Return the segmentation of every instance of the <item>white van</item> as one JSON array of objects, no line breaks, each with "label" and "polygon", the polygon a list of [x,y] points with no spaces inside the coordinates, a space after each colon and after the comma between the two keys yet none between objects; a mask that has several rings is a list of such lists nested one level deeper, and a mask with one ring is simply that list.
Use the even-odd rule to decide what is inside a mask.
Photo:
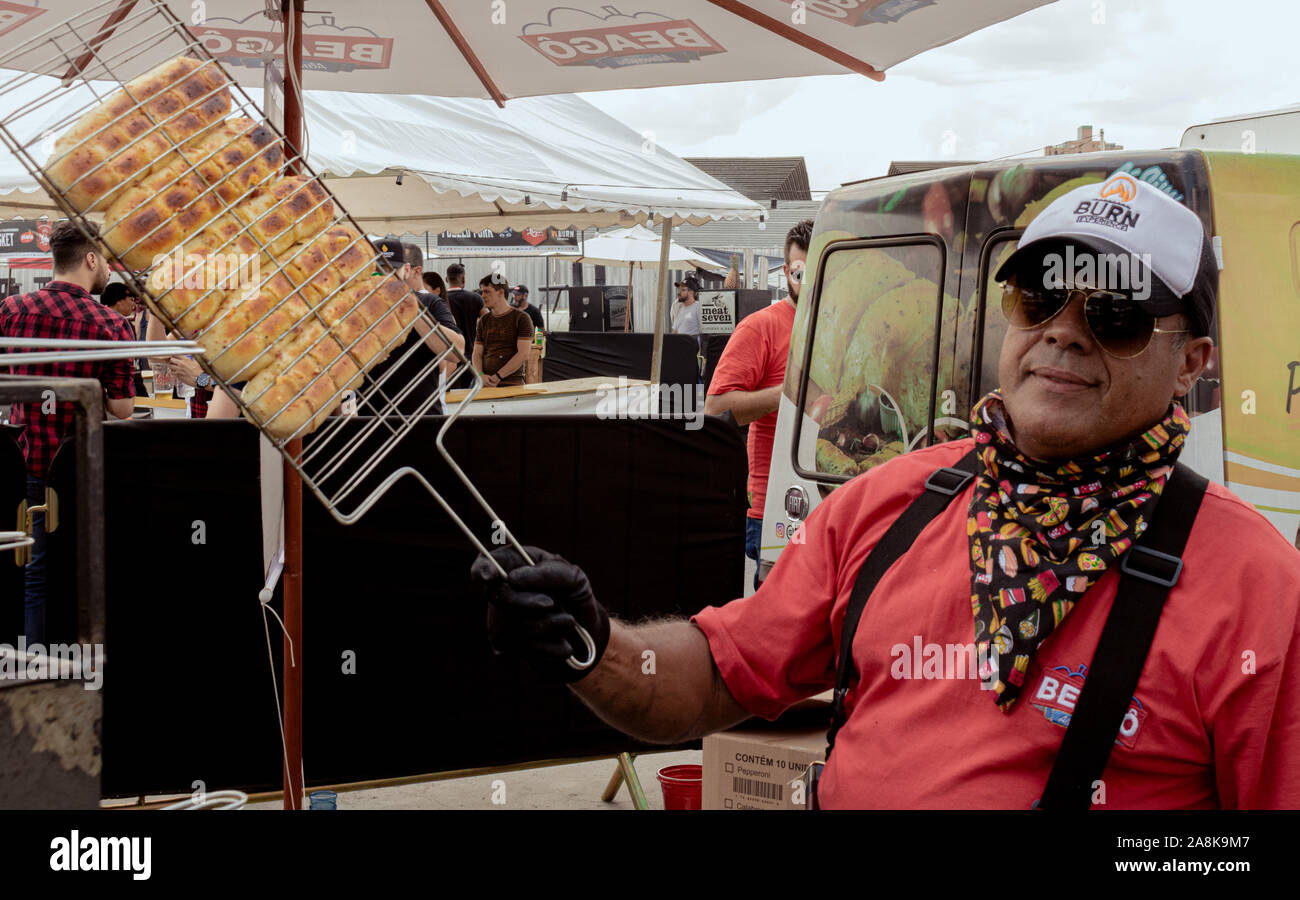
[{"label": "white van", "polygon": [[1197,213],[1215,239],[1221,272],[1215,353],[1210,366],[1184,402],[1193,423],[1181,460],[1253,504],[1289,539],[1300,545],[1300,156],[1174,150],[1154,152],[1121,151],[990,163],[853,183],[830,193],[818,215],[808,258],[809,281],[798,306],[776,429],[761,540],[760,576],[765,575],[797,527],[829,490],[902,452],[966,435],[968,413],[977,399],[997,385],[997,361],[1006,326],[1000,311],[1001,288],[991,277],[1032,219],[1056,198],[1082,185],[1125,174],[1156,186]]}]

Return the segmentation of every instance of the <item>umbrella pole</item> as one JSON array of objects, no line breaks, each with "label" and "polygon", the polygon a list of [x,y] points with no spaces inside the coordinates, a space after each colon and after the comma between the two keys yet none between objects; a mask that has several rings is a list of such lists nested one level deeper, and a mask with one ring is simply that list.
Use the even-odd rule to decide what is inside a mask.
[{"label": "umbrella pole", "polygon": [[662,216],[662,231],[657,288],[654,341],[652,351],[651,372],[650,379],[652,386],[660,383],[663,340],[667,307],[667,299],[669,295],[668,271],[672,223],[672,216]]},{"label": "umbrella pole", "polygon": [[[304,652],[302,637],[302,482],[297,470],[286,459],[283,463],[284,483],[285,556],[283,576],[284,624],[286,631],[284,645],[283,670],[285,757],[283,779],[283,809],[301,809],[303,790],[302,733],[302,676]],[[303,0],[282,0],[285,35],[293,38],[285,41],[286,53],[292,44],[292,58],[285,59],[286,71],[292,65],[299,85],[302,77],[302,36],[301,21]],[[286,137],[296,156],[302,144],[303,123],[300,99],[289,78],[285,78],[284,128]],[[291,459],[301,456],[301,439],[294,439],[285,447]]]}]

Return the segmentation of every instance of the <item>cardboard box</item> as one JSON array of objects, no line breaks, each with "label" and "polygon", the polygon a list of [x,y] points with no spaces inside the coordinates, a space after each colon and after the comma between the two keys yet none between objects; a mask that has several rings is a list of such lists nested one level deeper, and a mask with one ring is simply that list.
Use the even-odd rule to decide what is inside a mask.
[{"label": "cardboard box", "polygon": [[776,724],[786,727],[744,725],[703,738],[703,809],[771,809],[800,810],[805,808],[802,776],[808,764],[825,758],[827,723],[818,715],[816,724],[788,722],[786,716]]}]

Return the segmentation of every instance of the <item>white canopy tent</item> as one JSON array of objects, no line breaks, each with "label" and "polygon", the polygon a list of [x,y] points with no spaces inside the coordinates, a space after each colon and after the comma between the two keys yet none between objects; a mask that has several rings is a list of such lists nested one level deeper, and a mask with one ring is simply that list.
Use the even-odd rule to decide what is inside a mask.
[{"label": "white canopy tent", "polygon": [[[304,98],[310,137],[308,163],[325,176],[330,189],[365,229],[377,233],[461,231],[465,229],[628,225],[663,218],[696,224],[718,219],[755,220],[763,214],[759,205],[665,150],[648,144],[640,135],[577,96],[528,97],[501,109],[486,100],[309,91]],[[55,205],[14,157],[0,155],[0,217],[58,214]],[[26,114],[16,123],[30,137],[60,130],[70,115],[93,99],[86,89],[69,91],[56,102]],[[33,97],[50,88],[49,79],[37,79],[29,88]],[[250,89],[251,100],[261,102],[261,91]]]}]

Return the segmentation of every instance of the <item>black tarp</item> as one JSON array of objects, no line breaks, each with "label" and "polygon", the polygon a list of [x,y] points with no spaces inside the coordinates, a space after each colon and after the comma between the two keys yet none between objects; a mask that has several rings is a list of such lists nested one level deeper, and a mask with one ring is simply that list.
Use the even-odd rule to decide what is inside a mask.
[{"label": "black tarp", "polygon": [[[546,340],[546,356],[543,367],[543,381],[554,381],[600,376],[616,377],[622,375],[632,379],[649,380],[654,334],[640,333],[558,332],[548,334]],[[669,334],[664,336],[663,354],[661,366],[661,382],[666,385],[695,385],[700,378],[697,360],[698,345],[694,336]]]},{"label": "black tarp", "polygon": [[[258,790],[279,786],[281,753],[258,592],[262,579],[256,432],[242,422],[139,421],[108,424],[105,430],[108,664],[105,669],[104,792],[112,796],[192,790],[193,782]],[[484,604],[467,591],[473,549],[416,481],[405,478],[355,526],[337,524],[309,491],[304,495],[304,755],[308,784],[351,781],[645,748],[598,722],[565,688],[537,684],[522,664],[492,656],[484,635]],[[715,419],[693,432],[684,421],[604,421],[583,417],[484,417],[459,419],[447,435],[447,448],[516,534],[583,565],[600,600],[623,619],[691,612],[742,593],[746,455],[734,429]],[[50,540],[53,604],[69,607],[75,572],[72,446],[62,449],[50,475],[63,500],[64,522]],[[384,466],[415,465],[461,509],[467,501],[432,450],[440,418],[423,419]],[[273,619],[271,640],[278,670],[282,638]],[[476,534],[492,534],[485,515],[474,515]],[[344,674],[345,656],[355,662],[355,674]]]}]

